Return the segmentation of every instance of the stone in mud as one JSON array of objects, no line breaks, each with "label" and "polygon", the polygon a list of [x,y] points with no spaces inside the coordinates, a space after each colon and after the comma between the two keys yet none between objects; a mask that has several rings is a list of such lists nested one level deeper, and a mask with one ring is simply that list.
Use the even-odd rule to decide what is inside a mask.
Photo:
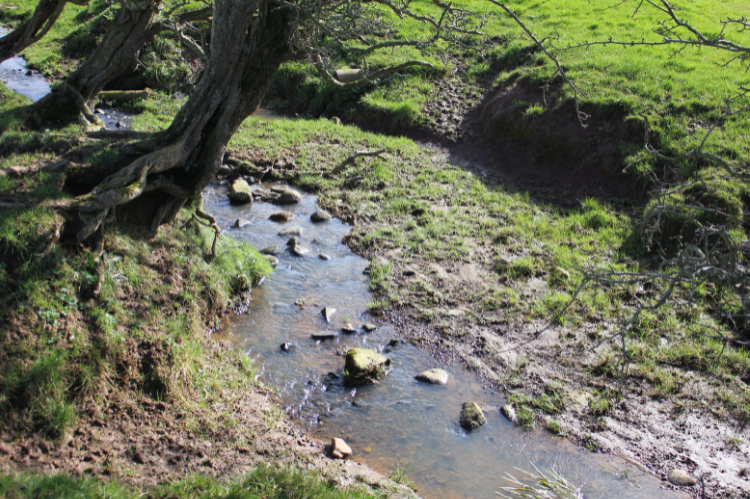
[{"label": "stone in mud", "polygon": [[332,216],[326,211],[321,209],[319,209],[311,215],[311,218],[312,222],[323,222],[331,220]]},{"label": "stone in mud", "polygon": [[486,424],[486,419],[479,405],[475,402],[465,402],[462,406],[460,417],[460,425],[467,430],[473,430],[478,428],[485,424]]},{"label": "stone in mud", "polygon": [[449,378],[449,374],[445,371],[440,369],[431,369],[418,374],[415,378],[416,380],[427,383],[432,384],[446,384]]},{"label": "stone in mud", "polygon": [[291,221],[294,217],[293,213],[281,211],[283,212],[278,212],[271,215],[270,215],[269,219],[276,222],[286,222]]},{"label": "stone in mud", "polygon": [[294,190],[290,189],[286,189],[279,193],[275,201],[279,204],[294,204],[299,203],[302,199],[302,195],[298,192]]},{"label": "stone in mud", "polygon": [[565,393],[563,397],[563,402],[566,408],[567,409],[573,412],[580,413],[586,410],[589,404],[589,399],[591,398],[591,394],[577,390],[572,390]]},{"label": "stone in mud", "polygon": [[691,487],[695,486],[698,482],[698,480],[687,473],[686,471],[678,469],[671,469],[668,475],[669,482],[676,486],[687,487]]},{"label": "stone in mud", "polygon": [[501,407],[500,412],[510,421],[515,424],[519,421],[515,410],[511,404],[506,404]]},{"label": "stone in mud", "polygon": [[364,330],[365,331],[369,333],[374,331],[378,328],[373,324],[367,323],[362,326]]},{"label": "stone in mud", "polygon": [[357,329],[350,323],[346,323],[342,328],[342,332],[348,334],[353,334],[357,332]]},{"label": "stone in mud", "polygon": [[327,322],[330,322],[333,315],[335,314],[336,310],[335,308],[328,307],[324,307],[321,311],[322,315],[323,315]]},{"label": "stone in mud", "polygon": [[320,331],[312,334],[311,336],[313,340],[321,341],[334,339],[338,337],[338,333],[334,331]]},{"label": "stone in mud", "polygon": [[290,227],[283,230],[279,233],[279,236],[284,237],[301,236],[303,230],[302,228],[298,226],[293,226],[295,227]]},{"label": "stone in mud", "polygon": [[352,449],[347,445],[343,439],[337,438],[333,438],[331,444],[331,454],[333,458],[340,459],[344,459],[352,454]]},{"label": "stone in mud", "polygon": [[309,253],[310,250],[300,244],[296,244],[291,246],[290,247],[290,252],[296,256],[303,256],[308,253]]},{"label": "stone in mud", "polygon": [[276,245],[272,245],[265,248],[260,251],[261,254],[270,255],[275,255],[279,253],[279,247]]},{"label": "stone in mud", "polygon": [[276,268],[279,262],[277,258],[271,255],[264,255],[264,256],[270,264],[272,267]]},{"label": "stone in mud", "polygon": [[321,253],[320,255],[319,253],[319,258],[323,260],[327,261],[331,260],[331,257],[329,255]]},{"label": "stone in mud", "polygon": [[293,246],[301,244],[301,239],[298,237],[294,236],[289,239],[286,244],[290,247]]},{"label": "stone in mud", "polygon": [[231,183],[229,196],[230,202],[237,204],[248,204],[252,203],[252,191],[247,182],[242,179],[236,179]]},{"label": "stone in mud", "polygon": [[238,218],[235,222],[233,226],[236,228],[242,228],[246,226],[251,224],[251,222],[247,220],[240,218]]},{"label": "stone in mud", "polygon": [[353,348],[347,351],[345,357],[345,368],[346,372],[345,379],[345,384],[350,385],[359,385],[371,382],[385,375],[386,369],[392,360],[369,349]]}]

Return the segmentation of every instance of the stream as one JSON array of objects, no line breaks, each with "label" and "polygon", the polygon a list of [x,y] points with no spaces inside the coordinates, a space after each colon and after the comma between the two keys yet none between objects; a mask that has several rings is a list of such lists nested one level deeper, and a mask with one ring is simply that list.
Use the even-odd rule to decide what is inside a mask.
[{"label": "stream", "polygon": [[[306,194],[298,205],[279,206],[260,202],[238,207],[228,203],[226,186],[212,184],[204,195],[206,207],[216,218],[225,234],[243,240],[259,250],[274,245],[286,251],[286,239],[277,234],[286,227],[302,227],[302,244],[311,251],[302,258],[283,250],[278,256],[278,268],[254,291],[248,312],[228,317],[217,336],[232,343],[255,359],[262,382],[276,391],[277,399],[292,420],[320,438],[343,437],[354,451],[353,458],[385,474],[403,469],[425,498],[491,498],[500,487],[510,485],[506,473],[523,478],[519,470],[554,469],[569,480],[582,486],[586,498],[672,498],[685,496],[661,488],[659,480],[618,458],[588,452],[563,439],[540,431],[526,432],[512,425],[499,413],[504,399],[497,393],[484,389],[478,378],[458,365],[446,365],[409,343],[387,346],[396,336],[395,328],[368,315],[367,307],[373,298],[368,289],[367,261],[356,255],[341,242],[351,228],[336,219],[322,223],[311,223],[310,216],[316,209],[316,198]],[[341,378],[344,360],[341,354],[351,347],[371,348],[392,359],[392,371],[377,384],[353,388],[342,385]],[[469,434],[458,425],[461,403],[472,400],[484,407],[488,424]],[[451,373],[448,385],[429,385],[415,381],[414,376],[426,369],[438,367]],[[294,220],[284,223],[272,222],[268,217],[279,210],[294,213]],[[339,335],[335,340],[315,341],[310,335],[320,331],[337,331]],[[326,322],[320,311],[325,306],[337,309],[330,323]],[[347,321],[359,328],[357,333],[347,335],[339,332]],[[375,332],[365,333],[360,326],[364,323],[378,324]],[[242,228],[232,228],[238,217],[252,222]],[[289,353],[280,349],[281,343],[292,343]],[[331,257],[330,261],[319,258],[320,253]]]},{"label": "stream", "polygon": [[[368,315],[367,308],[373,297],[368,289],[367,262],[341,242],[351,228],[336,219],[322,223],[311,223],[310,216],[316,209],[316,197],[305,194],[300,204],[282,207],[260,202],[244,206],[229,205],[226,186],[213,182],[204,194],[206,208],[215,215],[223,232],[260,249],[276,244],[280,249],[278,269],[252,292],[252,303],[246,313],[227,317],[217,336],[232,343],[254,358],[263,383],[272,389],[290,418],[319,438],[343,437],[353,450],[353,458],[384,474],[402,470],[424,497],[438,499],[458,498],[473,499],[497,497],[499,487],[511,485],[507,473],[524,479],[522,470],[553,469],[581,488],[588,499],[623,498],[674,498],[687,496],[663,489],[659,480],[619,458],[588,452],[563,439],[539,430],[528,432],[514,426],[499,413],[504,399],[497,393],[485,389],[478,378],[458,365],[447,365],[409,343],[398,343],[395,328]],[[343,353],[350,347],[372,348],[392,359],[392,371],[377,384],[353,388],[342,385]],[[0,79],[9,88],[35,102],[50,92],[50,85],[41,74],[29,70],[23,57],[17,56],[0,64]],[[485,410],[487,424],[469,434],[458,425],[459,410],[463,401],[477,401]],[[304,257],[292,256],[286,249],[286,239],[277,235],[284,227],[302,226],[302,244],[312,250]],[[111,108],[96,108],[108,128],[130,128],[130,115]],[[448,385],[430,385],[415,381],[414,376],[429,368],[441,368],[451,373]],[[294,221],[283,223],[269,221],[270,214],[285,210],[294,214]],[[334,340],[316,341],[310,335],[322,331],[340,332]],[[321,313],[323,306],[337,309],[330,323],[326,322]],[[359,329],[355,334],[341,334],[341,327],[349,321]],[[377,323],[377,330],[368,334],[361,330],[362,323]],[[242,228],[232,227],[239,217],[251,222]],[[274,118],[274,112],[260,109],[255,115]],[[292,344],[288,352],[279,348],[284,343]],[[330,260],[318,257],[323,252]],[[7,31],[0,27],[0,37]]]}]

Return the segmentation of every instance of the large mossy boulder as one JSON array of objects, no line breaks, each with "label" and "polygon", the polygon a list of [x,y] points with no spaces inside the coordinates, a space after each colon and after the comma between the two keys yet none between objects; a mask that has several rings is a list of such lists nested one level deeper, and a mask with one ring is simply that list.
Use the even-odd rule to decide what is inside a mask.
[{"label": "large mossy boulder", "polygon": [[391,363],[390,359],[369,349],[353,348],[347,351],[345,358],[345,384],[350,385],[360,385],[370,383],[374,380],[378,379],[385,375],[386,369]]},{"label": "large mossy boulder", "polygon": [[233,181],[230,187],[229,198],[231,203],[238,204],[247,204],[252,203],[252,191],[248,183],[242,179],[238,179]]},{"label": "large mossy boulder", "polygon": [[480,406],[475,402],[465,402],[462,407],[460,418],[460,425],[465,429],[470,431],[478,428],[485,424],[486,424],[486,419]]}]

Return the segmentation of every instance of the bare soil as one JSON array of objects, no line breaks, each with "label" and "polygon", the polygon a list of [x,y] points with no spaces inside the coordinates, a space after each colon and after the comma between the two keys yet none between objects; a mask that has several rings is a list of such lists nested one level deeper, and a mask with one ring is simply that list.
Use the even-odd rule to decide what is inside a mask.
[{"label": "bare soil", "polygon": [[[194,473],[210,474],[222,477],[241,475],[260,463],[290,465],[309,470],[316,470],[326,479],[343,486],[367,487],[394,497],[412,497],[414,492],[353,461],[331,460],[325,443],[310,438],[284,418],[283,414],[263,388],[227,393],[204,410],[186,415],[179,402],[160,402],[128,391],[112,393],[107,407],[101,412],[93,401],[81,416],[74,431],[58,441],[47,441],[38,436],[20,437],[6,434],[0,435],[0,469],[3,473],[24,471],[110,477],[136,487],[153,486]],[[230,430],[213,419],[216,410],[230,410],[235,420]],[[215,354],[230,346],[215,342]]]}]

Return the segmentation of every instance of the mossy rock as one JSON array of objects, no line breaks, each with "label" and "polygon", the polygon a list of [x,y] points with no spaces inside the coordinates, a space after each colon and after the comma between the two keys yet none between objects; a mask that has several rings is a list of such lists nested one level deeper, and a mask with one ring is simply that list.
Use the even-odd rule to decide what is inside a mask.
[{"label": "mossy rock", "polygon": [[369,383],[384,376],[387,368],[392,363],[390,359],[369,349],[353,348],[347,351],[345,358],[345,384],[350,385],[359,385]]},{"label": "mossy rock", "polygon": [[252,203],[252,191],[248,183],[242,179],[238,179],[233,181],[230,187],[229,200],[235,204],[247,204]]},{"label": "mossy rock", "polygon": [[460,425],[465,429],[470,431],[478,428],[486,424],[486,419],[480,406],[475,402],[465,402],[462,406],[460,417]]}]

